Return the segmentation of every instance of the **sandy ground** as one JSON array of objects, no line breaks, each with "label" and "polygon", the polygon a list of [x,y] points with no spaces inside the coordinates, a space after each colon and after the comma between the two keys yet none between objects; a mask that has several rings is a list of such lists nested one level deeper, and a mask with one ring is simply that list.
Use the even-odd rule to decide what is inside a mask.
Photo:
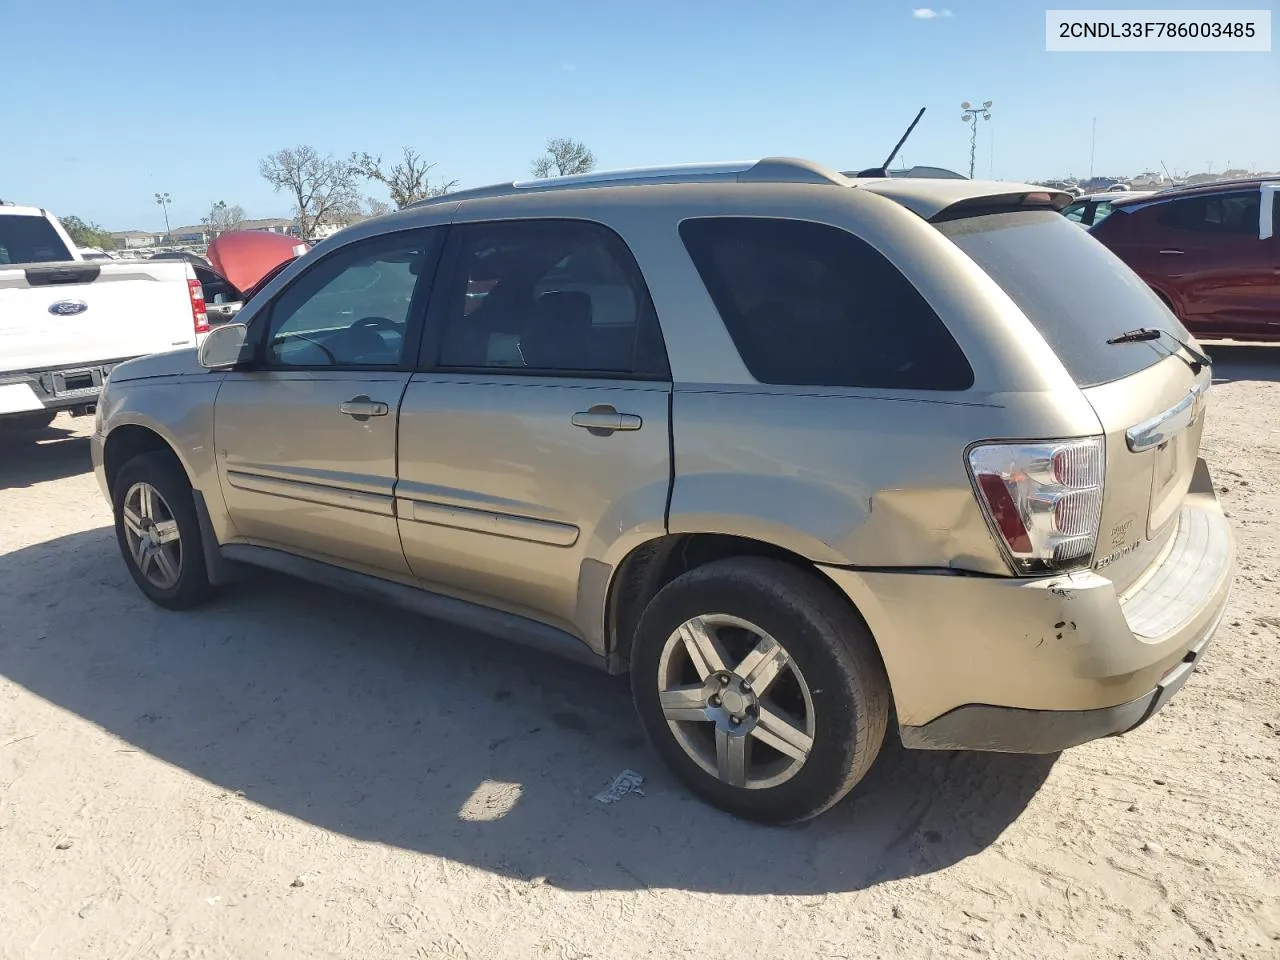
[{"label": "sandy ground", "polygon": [[[0,448],[0,958],[390,958],[967,957],[1280,957],[1280,408],[1280,350],[1220,349],[1205,450],[1237,534],[1242,561],[1232,607],[1203,668],[1160,715],[1136,733],[1047,758],[897,754],[837,810],[799,829],[767,829],[738,822],[686,796],[644,744],[623,683],[492,640],[264,574],[195,614],[166,613],[145,603],[118,558],[106,507],[87,468],[86,421],[59,420],[36,447]],[[645,792],[606,807],[591,798],[625,767],[646,775]]]}]

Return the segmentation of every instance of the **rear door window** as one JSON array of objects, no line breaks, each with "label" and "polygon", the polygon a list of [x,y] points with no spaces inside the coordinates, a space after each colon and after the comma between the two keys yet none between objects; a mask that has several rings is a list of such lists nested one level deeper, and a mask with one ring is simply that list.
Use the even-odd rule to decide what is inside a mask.
[{"label": "rear door window", "polygon": [[[972,369],[946,326],[910,282],[881,254],[864,241],[836,227],[804,221],[742,217],[689,219],[680,224],[680,234],[748,371],[763,384],[926,390],[965,390],[973,384]],[[1060,216],[1064,228],[1083,233]]]},{"label": "rear door window", "polygon": [[1108,345],[1108,339],[1138,327],[1159,328],[1185,340],[1189,334],[1143,281],[1103,245],[1055,212],[1042,210],[999,213],[940,222],[935,226],[975,261],[1011,297],[1052,348],[1078,385],[1090,386],[1129,376],[1165,357],[1177,346],[1170,340]]}]

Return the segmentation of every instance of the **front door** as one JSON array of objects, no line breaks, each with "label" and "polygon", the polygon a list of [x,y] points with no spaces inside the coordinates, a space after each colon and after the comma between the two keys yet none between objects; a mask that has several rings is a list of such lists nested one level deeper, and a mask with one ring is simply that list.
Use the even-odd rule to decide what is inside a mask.
[{"label": "front door", "polygon": [[628,248],[617,235],[593,223],[559,220],[456,225],[444,263],[453,264],[429,320],[422,370],[411,377],[400,412],[400,478],[396,493],[401,537],[413,574],[433,589],[497,606],[587,636],[595,610],[590,587],[612,545],[641,529],[662,532],[670,480],[669,406],[670,380],[661,338],[646,288]]},{"label": "front door", "polygon": [[259,337],[260,360],[253,369],[228,373],[215,402],[215,435],[219,474],[228,510],[240,539],[379,573],[409,576],[395,523],[393,493],[396,474],[396,424],[398,408],[416,356],[423,309],[438,256],[438,234],[428,229],[381,236],[340,247],[295,279],[253,322],[253,334]]}]

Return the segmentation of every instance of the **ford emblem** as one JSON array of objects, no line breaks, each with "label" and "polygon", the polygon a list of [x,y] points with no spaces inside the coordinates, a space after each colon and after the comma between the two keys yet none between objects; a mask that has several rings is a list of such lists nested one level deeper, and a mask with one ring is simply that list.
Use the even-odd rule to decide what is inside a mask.
[{"label": "ford emblem", "polygon": [[74,316],[84,313],[88,308],[88,304],[80,300],[63,300],[54,303],[49,306],[49,312],[56,316]]}]

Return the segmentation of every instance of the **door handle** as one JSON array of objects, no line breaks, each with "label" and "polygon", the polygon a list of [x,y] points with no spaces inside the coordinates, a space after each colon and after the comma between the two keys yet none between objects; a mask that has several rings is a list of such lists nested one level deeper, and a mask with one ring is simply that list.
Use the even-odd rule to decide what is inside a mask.
[{"label": "door handle", "polygon": [[607,435],[617,431],[630,431],[639,430],[642,426],[642,418],[637,415],[620,413],[611,405],[593,405],[589,410],[574,413],[570,422],[575,426],[586,429],[597,435]]},{"label": "door handle", "polygon": [[1183,255],[1184,251],[1180,249],[1174,249],[1171,248],[1167,249],[1162,249],[1157,252],[1162,255]]},{"label": "door handle", "polygon": [[372,417],[379,417],[388,415],[389,407],[387,403],[371,400],[368,396],[362,395],[341,403],[339,409],[340,413],[351,417],[359,421],[364,421]]}]

